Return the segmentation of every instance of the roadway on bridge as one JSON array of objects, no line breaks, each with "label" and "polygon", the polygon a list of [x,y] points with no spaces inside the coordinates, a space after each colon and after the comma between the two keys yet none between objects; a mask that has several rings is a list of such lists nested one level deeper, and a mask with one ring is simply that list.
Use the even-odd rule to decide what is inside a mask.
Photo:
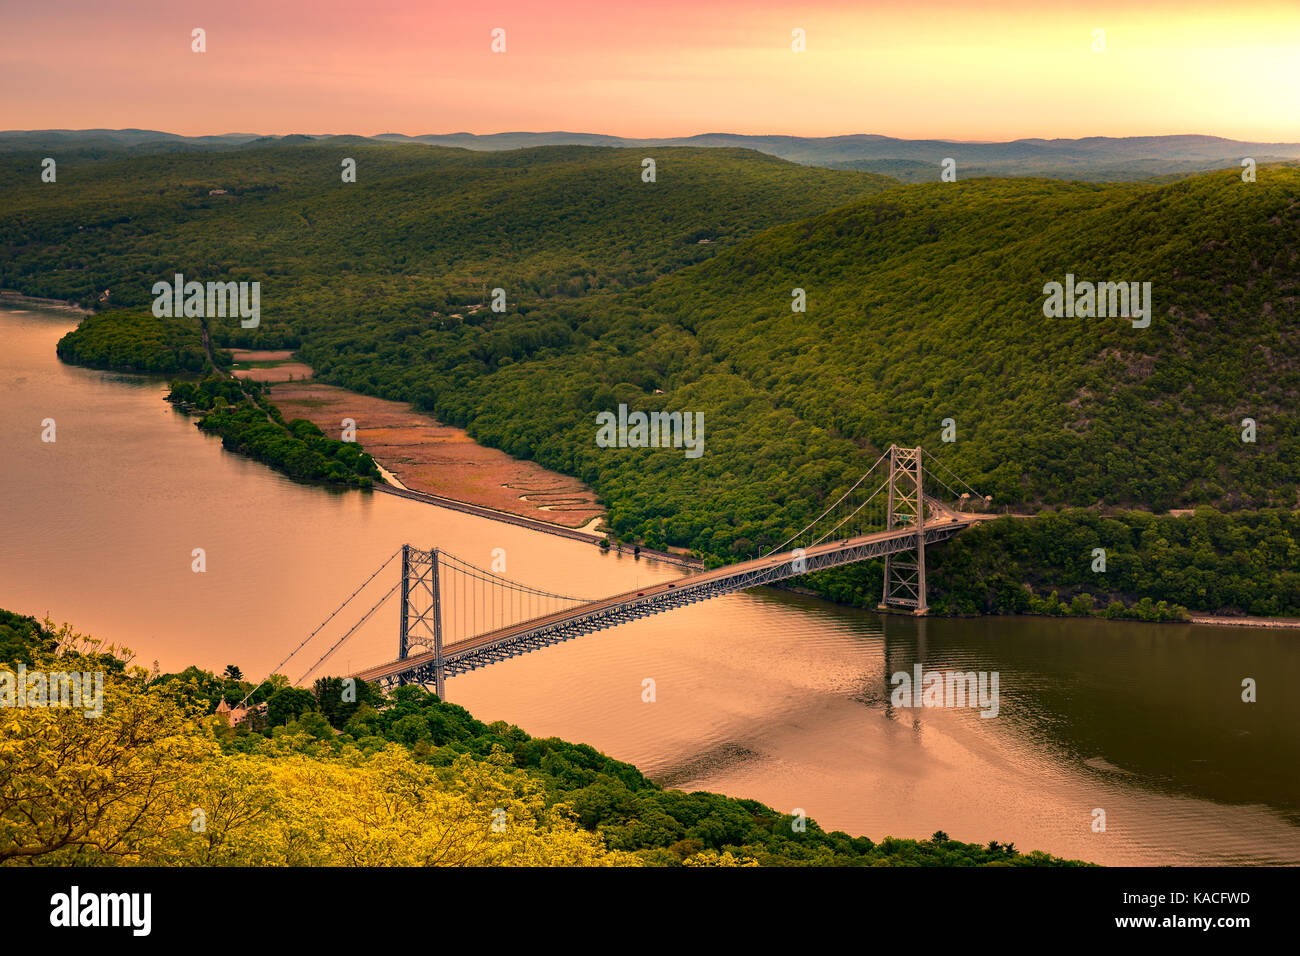
[{"label": "roadway on bridge", "polygon": [[[481,634],[443,647],[443,657],[504,642],[537,629],[674,590],[687,585],[695,586],[754,571],[769,570],[794,561],[797,557],[793,550],[737,564],[733,564],[620,594]],[[915,536],[915,528],[909,526],[804,548],[803,558],[811,558],[890,539],[906,539]],[[434,653],[427,652],[360,671],[352,676],[371,682],[389,678],[434,660]],[[956,512],[932,498],[929,503],[942,517],[927,520],[927,529],[939,525],[966,527],[987,516]]]}]

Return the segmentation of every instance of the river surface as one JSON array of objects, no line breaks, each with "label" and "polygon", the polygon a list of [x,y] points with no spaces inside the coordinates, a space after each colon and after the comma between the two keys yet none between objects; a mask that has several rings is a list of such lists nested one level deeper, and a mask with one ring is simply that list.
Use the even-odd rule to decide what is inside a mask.
[{"label": "river surface", "polygon": [[[843,608],[789,592],[763,590],[717,599],[568,642],[448,680],[448,697],[484,721],[503,719],[533,734],[584,742],[634,764],[665,785],[745,796],[856,835],[924,838],[940,828],[961,841],[1000,841],[1108,864],[1300,863],[1300,631],[1031,618],[912,619]],[[135,651],[137,662],[171,672],[192,664],[218,671],[231,662],[255,678],[275,667],[403,543],[444,549],[484,568],[504,548],[507,577],[554,592],[595,598],[680,575],[674,567],[600,551],[594,546],[390,496],[304,487],[229,452],[165,402],[162,380],[66,367],[55,358],[55,341],[76,323],[67,314],[0,310],[0,606],[60,622]],[[992,719],[971,708],[900,709],[891,705],[889,676],[921,662],[926,669],[998,672],[1000,706]],[[323,671],[341,673],[396,657],[397,612],[394,598],[330,659]],[[297,681],[396,579],[392,565],[282,670]],[[1240,701],[1244,677],[1258,681],[1258,704]],[[55,419],[56,442],[40,440],[46,418]],[[205,549],[206,571],[192,571],[195,548]],[[655,701],[643,701],[644,679],[655,680]]]}]

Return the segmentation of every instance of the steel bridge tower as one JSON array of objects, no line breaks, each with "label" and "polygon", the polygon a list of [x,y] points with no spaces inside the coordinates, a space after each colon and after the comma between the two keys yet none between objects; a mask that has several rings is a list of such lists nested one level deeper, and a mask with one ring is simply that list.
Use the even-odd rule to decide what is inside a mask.
[{"label": "steel bridge tower", "polygon": [[442,614],[439,581],[439,561],[437,548],[424,551],[403,544],[399,646],[399,659],[406,660],[412,647],[422,647],[434,655],[433,671],[436,694],[440,700],[446,700],[442,644]]},{"label": "steel bridge tower", "polygon": [[891,606],[911,608],[915,614],[921,615],[927,612],[925,564],[925,500],[922,477],[923,473],[922,448],[902,448],[892,444],[890,451],[886,529],[914,526],[916,530],[915,544],[912,548],[885,556],[883,592],[880,610]]}]

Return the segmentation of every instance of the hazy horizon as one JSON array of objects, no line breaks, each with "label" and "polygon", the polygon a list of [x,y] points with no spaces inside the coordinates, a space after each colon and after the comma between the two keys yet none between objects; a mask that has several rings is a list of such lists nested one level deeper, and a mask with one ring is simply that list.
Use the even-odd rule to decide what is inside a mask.
[{"label": "hazy horizon", "polygon": [[[1232,7],[1161,0],[1138,10],[1122,0],[1051,7],[1020,0],[997,4],[965,0],[920,5],[890,0],[869,7],[845,0],[755,10],[739,0],[722,0],[705,8],[683,0],[668,0],[651,8],[612,8],[587,0],[567,5],[565,15],[512,0],[485,9],[432,9],[409,0],[357,9],[338,0],[271,6],[236,0],[218,9],[199,3],[144,0],[127,13],[82,0],[55,0],[37,7],[7,11],[0,51],[0,81],[11,93],[0,113],[0,126],[11,129],[171,129],[190,136],[212,129],[318,129],[317,135],[379,135],[396,130],[514,131],[600,129],[622,138],[670,138],[726,127],[743,135],[831,136],[857,128],[900,139],[919,139],[938,128],[952,142],[1001,142],[1030,138],[1186,135],[1185,129],[1213,129],[1225,139],[1283,143],[1296,138],[1295,123],[1278,108],[1278,97],[1300,79],[1300,9],[1293,3],[1254,0]],[[193,29],[204,30],[204,52],[192,52]],[[492,52],[493,30],[503,29],[504,52]]]},{"label": "hazy horizon", "polygon": [[720,127],[660,136],[612,133],[594,129],[498,129],[479,131],[462,129],[413,132],[389,129],[374,133],[305,131],[292,129],[271,132],[235,129],[213,132],[180,133],[175,130],[152,127],[47,127],[0,129],[0,134],[54,132],[62,133],[127,132],[157,133],[186,138],[215,138],[245,136],[261,138],[302,136],[315,138],[355,136],[365,138],[400,136],[408,138],[466,136],[482,138],[515,135],[547,136],[552,135],[596,136],[628,140],[685,139],[713,136],[730,136],[760,138],[785,137],[800,139],[835,139],[861,137],[874,137],[911,142],[941,142],[965,145],[989,145],[1020,142],[1074,142],[1092,139],[1126,139],[1201,138],[1272,145],[1294,145],[1300,143],[1300,130],[1292,140],[1245,140],[1208,132],[1136,133],[1118,136],[1090,133],[1069,136],[1026,135],[1008,139],[986,138],[960,139],[945,135],[899,136],[875,132],[859,131],[806,135],[774,130],[762,132],[741,132]]}]

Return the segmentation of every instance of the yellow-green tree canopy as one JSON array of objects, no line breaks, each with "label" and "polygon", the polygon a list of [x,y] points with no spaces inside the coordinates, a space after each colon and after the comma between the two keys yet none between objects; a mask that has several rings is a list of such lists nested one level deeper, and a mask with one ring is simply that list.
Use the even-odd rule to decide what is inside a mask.
[{"label": "yellow-green tree canopy", "polygon": [[[446,768],[417,762],[410,750],[395,743],[367,755],[350,746],[337,755],[308,755],[301,741],[283,737],[256,754],[224,754],[214,738],[212,718],[166,686],[150,686],[142,669],[109,668],[112,656],[89,653],[91,644],[65,627],[59,633],[62,656],[42,652],[28,670],[104,671],[103,715],[91,718],[75,707],[10,707],[0,712],[0,863],[195,865],[637,865],[633,854],[608,851],[599,836],[578,826],[564,805],[547,805],[542,784],[516,768],[500,750],[481,761],[465,755]],[[0,661],[0,671],[16,667]]]}]

